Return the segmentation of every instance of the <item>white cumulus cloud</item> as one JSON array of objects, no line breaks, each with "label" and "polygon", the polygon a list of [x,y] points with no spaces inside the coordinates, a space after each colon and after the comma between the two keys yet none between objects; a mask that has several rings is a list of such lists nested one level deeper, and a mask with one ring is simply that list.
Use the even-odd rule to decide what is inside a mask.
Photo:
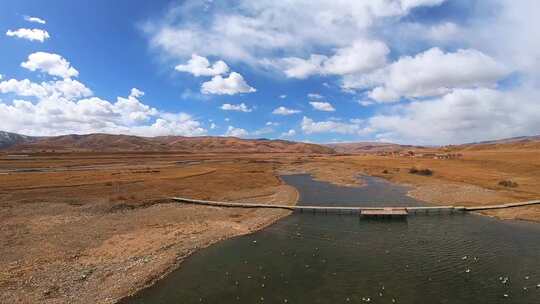
[{"label": "white cumulus cloud", "polygon": [[0,100],[0,130],[38,136],[49,135],[58,135],[72,133],[82,134],[91,133],[129,134],[146,136],[169,135],[205,135],[206,131],[199,122],[186,113],[171,113],[163,112],[143,103],[140,98],[145,94],[134,87],[128,97],[118,97],[115,103],[93,96],[93,92],[83,84],[73,79],[68,78],[61,80],[36,83],[26,79],[22,80],[12,79],[0,81],[0,94],[8,94],[16,97],[9,100]]},{"label": "white cumulus cloud", "polygon": [[36,52],[29,55],[26,62],[21,63],[21,66],[31,71],[35,71],[38,70],[46,73],[52,76],[56,76],[64,78],[77,77],[79,73],[68,61],[61,56],[57,54],[50,53],[44,52]]},{"label": "white cumulus cloud", "polygon": [[[369,36],[367,30],[383,18],[398,18],[406,15],[414,8],[424,6],[437,6],[445,0],[379,0],[361,1],[349,0],[337,1],[315,0],[308,1],[240,0],[226,5],[216,5],[212,3],[188,1],[169,11],[167,15],[148,22],[144,28],[150,38],[150,45],[168,56],[184,58],[194,53],[204,56],[214,56],[236,62],[240,61],[257,66],[262,58],[275,57],[275,49],[285,54],[297,54],[319,47],[341,49],[354,48],[354,42],[360,37]],[[350,69],[364,68],[366,62],[357,65],[360,61],[355,60]],[[336,67],[335,72],[341,73],[348,68],[340,63]],[[206,18],[199,18],[204,13]],[[332,70],[335,65],[328,65]],[[360,50],[369,53],[367,49]],[[209,4],[213,9],[208,9]]]},{"label": "white cumulus cloud", "polygon": [[220,108],[223,110],[228,111],[250,112],[252,112],[252,109],[248,107],[245,103],[235,104],[224,103]]},{"label": "white cumulus cloud", "polygon": [[308,96],[308,98],[313,99],[321,99],[325,97],[320,94],[316,93],[310,93],[306,96]]},{"label": "white cumulus cloud", "polygon": [[223,78],[221,75],[214,76],[211,80],[203,83],[201,87],[201,93],[206,94],[229,95],[233,95],[241,93],[248,93],[255,92],[256,89],[248,85],[244,79],[241,74],[235,72],[231,72],[228,77]]},{"label": "white cumulus cloud", "polygon": [[138,98],[144,96],[145,93],[142,91],[136,88],[132,88],[130,92],[130,96],[136,98]]},{"label": "white cumulus cloud", "polygon": [[44,30],[40,29],[34,29],[20,28],[16,30],[7,30],[6,35],[10,37],[15,37],[32,41],[36,41],[43,42],[49,38],[50,38],[50,36],[48,32]]},{"label": "white cumulus cloud", "polygon": [[281,137],[292,137],[296,135],[296,131],[293,129],[288,130],[287,132],[283,132],[281,135]]},{"label": "white cumulus cloud", "polygon": [[271,64],[283,70],[287,77],[303,79],[313,75],[346,75],[356,73],[365,73],[381,67],[386,64],[386,57],[389,52],[389,50],[385,43],[378,41],[367,40],[361,39],[354,42],[349,46],[337,49],[331,57],[319,54],[312,54],[308,59],[304,59],[296,57],[289,57],[278,60]]},{"label": "white cumulus cloud", "polygon": [[313,102],[309,102],[314,109],[319,111],[334,112],[335,110],[335,108],[329,102],[319,101],[311,101]]},{"label": "white cumulus cloud", "polygon": [[217,61],[211,65],[208,59],[205,57],[200,56],[196,54],[192,54],[191,59],[185,64],[176,66],[175,70],[183,72],[187,72],[192,74],[195,76],[213,76],[225,74],[229,71],[229,67],[225,62],[221,60]]},{"label": "white cumulus cloud", "polygon": [[245,137],[249,135],[249,132],[244,129],[240,128],[237,128],[232,126],[228,126],[227,130],[224,135],[224,136],[239,137]]},{"label": "white cumulus cloud", "polygon": [[503,92],[486,88],[477,89],[458,89],[441,97],[423,101],[416,101],[403,106],[397,106],[391,113],[375,115],[369,119],[369,127],[376,131],[379,137],[389,141],[417,144],[454,144],[527,135],[536,135],[540,130],[540,91],[528,92],[523,91],[509,92]]},{"label": "white cumulus cloud", "polygon": [[355,120],[351,120],[350,122],[343,122],[331,120],[323,121],[315,121],[312,119],[304,116],[301,122],[301,129],[305,134],[326,133],[351,134],[362,135],[370,132],[371,130],[362,126],[361,123]]},{"label": "white cumulus cloud", "polygon": [[287,108],[283,106],[279,106],[278,108],[274,109],[272,113],[278,115],[290,115],[300,113],[301,111],[299,110]]},{"label": "white cumulus cloud", "polygon": [[375,87],[368,96],[379,102],[394,101],[401,97],[425,97],[442,95],[456,88],[490,87],[509,73],[508,69],[490,57],[475,49],[461,49],[454,52],[445,53],[440,48],[432,48],[415,56],[405,56],[386,67],[371,74],[354,76],[345,79],[344,87],[348,89],[363,89],[371,87]]},{"label": "white cumulus cloud", "polygon": [[83,84],[76,80],[71,79],[67,79],[37,83],[31,81],[27,79],[20,80],[10,79],[0,82],[0,93],[11,93],[19,96],[30,97],[43,98],[60,97],[70,99],[92,96],[92,91]]}]

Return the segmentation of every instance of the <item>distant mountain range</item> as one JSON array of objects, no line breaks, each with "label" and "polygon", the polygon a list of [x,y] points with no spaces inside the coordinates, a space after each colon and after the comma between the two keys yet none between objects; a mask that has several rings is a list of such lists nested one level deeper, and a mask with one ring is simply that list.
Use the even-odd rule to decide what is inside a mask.
[{"label": "distant mountain range", "polygon": [[428,149],[461,150],[521,149],[540,149],[540,136],[526,136],[440,147],[427,147],[389,143],[371,142],[336,143],[321,145],[281,140],[259,139],[244,139],[232,137],[215,137],[211,136],[195,137],[173,136],[145,137],[126,135],[95,134],[79,135],[68,135],[44,137],[36,137],[0,131],[0,150],[12,152],[95,152],[172,152],[195,153],[272,153],[276,152],[289,153],[304,153],[327,154],[335,153],[346,154],[374,153],[381,152]]},{"label": "distant mountain range", "polygon": [[3,131],[0,131],[0,149],[3,149],[8,148],[15,145],[23,143],[30,142],[37,138],[38,137],[33,137],[22,135],[16,133],[12,133]]},{"label": "distant mountain range", "polygon": [[469,150],[483,150],[514,149],[540,149],[540,135],[535,136],[525,136],[478,142],[457,145],[441,146],[440,147],[428,146],[403,145],[392,143],[368,142],[342,143],[325,144],[325,146],[332,148],[338,153],[345,154],[375,153],[380,152],[402,151],[407,150],[413,150],[415,151],[427,149],[432,150],[458,151]]},{"label": "distant mountain range", "polygon": [[168,136],[154,137],[144,137],[125,135],[95,134],[81,135],[69,135],[45,137],[33,137],[0,131],[0,149],[12,152],[103,152],[169,152],[200,153],[271,153],[275,152],[294,153],[312,153],[325,154],[334,153],[333,149],[320,145],[280,140],[258,139],[243,139],[232,137],[213,137],[209,136],[201,137]]},{"label": "distant mountain range", "polygon": [[353,143],[338,143],[326,144],[325,146],[329,147],[335,150],[337,153],[348,154],[370,153],[395,151],[408,150],[415,149],[413,150],[421,149],[425,148],[420,146],[405,145],[401,145],[392,143],[370,142],[355,142]]}]

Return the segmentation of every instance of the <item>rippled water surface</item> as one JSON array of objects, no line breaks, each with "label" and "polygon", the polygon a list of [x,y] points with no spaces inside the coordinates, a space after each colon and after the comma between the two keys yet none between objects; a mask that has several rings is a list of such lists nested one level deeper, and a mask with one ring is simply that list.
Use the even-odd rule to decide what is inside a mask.
[{"label": "rippled water surface", "polygon": [[[408,303],[412,304],[449,303],[540,303],[540,261],[540,224],[498,220],[469,214],[412,216],[405,220],[365,220],[353,215],[296,213],[255,234],[224,241],[198,252],[186,260],[179,269],[155,285],[126,300],[125,303]],[[293,175],[282,177],[289,184],[296,187],[301,195],[300,204],[368,206],[422,205],[406,195],[406,189],[375,178],[366,177],[367,186],[357,188],[341,187],[312,180],[309,175]]]}]

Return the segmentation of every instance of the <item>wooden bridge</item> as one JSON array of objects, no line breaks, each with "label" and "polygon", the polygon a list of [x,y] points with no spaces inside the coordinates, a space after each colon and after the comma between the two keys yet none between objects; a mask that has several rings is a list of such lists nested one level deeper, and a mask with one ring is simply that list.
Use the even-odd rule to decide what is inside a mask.
[{"label": "wooden bridge", "polygon": [[200,200],[177,197],[173,197],[172,200],[184,203],[217,207],[246,208],[282,209],[299,212],[326,213],[330,212],[344,214],[358,214],[367,217],[403,217],[412,214],[418,214],[441,213],[445,212],[449,213],[460,212],[489,210],[502,209],[535,205],[540,205],[540,200],[528,201],[524,202],[495,205],[477,206],[468,207],[462,206],[422,206],[400,207],[361,207],[339,206],[313,206],[291,205],[276,205],[253,203],[238,203]]}]

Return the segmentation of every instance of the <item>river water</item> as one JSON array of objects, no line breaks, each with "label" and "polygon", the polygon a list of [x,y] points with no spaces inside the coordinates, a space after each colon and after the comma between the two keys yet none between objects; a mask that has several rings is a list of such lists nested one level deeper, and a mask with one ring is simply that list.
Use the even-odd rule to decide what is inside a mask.
[{"label": "river water", "polygon": [[[540,304],[540,231],[540,224],[512,221],[503,221],[471,214],[414,215],[404,220],[366,220],[354,215],[295,213],[254,234],[223,241],[196,253],[184,261],[179,269],[153,286],[123,301],[126,303],[373,303],[406,303],[410,304],[453,303],[491,304],[502,303]],[[297,188],[300,193],[299,205],[360,206],[376,206],[423,205],[406,195],[407,189],[373,177],[363,177],[368,183],[362,187],[342,187],[314,180],[308,175],[289,175],[282,178],[289,184]]]}]

